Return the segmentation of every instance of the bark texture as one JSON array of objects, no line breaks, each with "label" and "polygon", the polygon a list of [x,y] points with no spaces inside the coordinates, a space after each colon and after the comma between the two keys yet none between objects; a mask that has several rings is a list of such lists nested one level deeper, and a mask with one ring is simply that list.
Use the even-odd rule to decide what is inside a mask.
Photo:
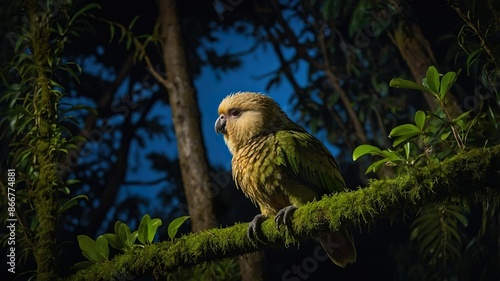
[{"label": "bark texture", "polygon": [[167,80],[169,84],[167,91],[171,107],[179,155],[183,183],[187,199],[189,213],[192,225],[192,231],[195,232],[214,227],[216,222],[212,209],[212,196],[210,188],[209,170],[199,121],[200,115],[195,95],[195,91],[191,84],[187,68],[186,58],[181,37],[179,20],[177,14],[175,0],[159,0],[163,56],[164,64],[167,71]]}]

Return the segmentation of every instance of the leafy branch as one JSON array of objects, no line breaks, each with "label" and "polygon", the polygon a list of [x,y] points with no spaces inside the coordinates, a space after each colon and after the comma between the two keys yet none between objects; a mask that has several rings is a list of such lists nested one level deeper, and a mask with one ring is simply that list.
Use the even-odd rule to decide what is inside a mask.
[{"label": "leafy branch", "polygon": [[[488,57],[489,57],[490,61],[494,63],[497,69],[497,60],[493,52],[489,46],[486,38],[490,34],[495,34],[495,31],[489,30],[494,28],[492,27],[487,27],[485,31],[481,30],[480,21],[471,17],[471,11],[464,13],[459,6],[455,4],[451,4],[450,7],[461,17],[465,24],[462,28],[460,33],[463,37],[459,37],[459,46],[466,52],[469,57],[467,61],[469,66],[471,61],[477,56],[480,51],[484,50]],[[469,53],[464,45],[464,39],[462,34],[467,26],[473,31],[475,36],[479,39],[481,48]]]},{"label": "leafy branch", "polygon": [[[415,124],[404,124],[394,127],[389,134],[389,138],[394,138],[393,145],[394,149],[381,149],[372,145],[364,144],[357,147],[353,153],[353,160],[368,154],[382,157],[382,159],[373,163],[367,168],[366,173],[375,172],[383,166],[394,166],[408,168],[421,163],[420,159],[425,159],[427,163],[433,161],[438,161],[464,150],[466,146],[467,138],[473,126],[477,124],[484,114],[480,114],[472,118],[471,111],[464,112],[455,118],[452,117],[446,103],[447,94],[456,81],[459,72],[449,72],[443,75],[439,73],[435,67],[431,66],[427,71],[426,77],[422,78],[422,83],[418,84],[412,81],[400,78],[391,79],[389,86],[397,88],[402,88],[421,91],[437,100],[443,113],[424,112],[420,110],[416,112],[414,118]],[[446,141],[450,134],[454,136],[454,142]],[[403,144],[404,155],[400,152],[401,144]],[[424,150],[419,154],[414,153],[420,149]],[[416,145],[419,149],[413,149]],[[444,117],[440,116],[444,113]]]},{"label": "leafy branch", "polygon": [[[16,180],[18,197],[15,215],[18,219],[20,238],[15,244],[19,249],[19,258],[17,266],[21,267],[31,253],[36,263],[36,280],[53,280],[59,278],[55,262],[58,243],[56,222],[61,213],[78,204],[78,200],[86,199],[86,195],[80,195],[67,199],[74,180],[64,181],[60,175],[61,170],[60,161],[75,145],[76,140],[61,123],[60,101],[66,90],[60,81],[73,79],[78,82],[80,68],[75,62],[66,62],[63,58],[63,52],[71,37],[78,36],[80,29],[85,27],[81,15],[86,11],[97,8],[98,4],[88,4],[75,13],[70,15],[70,6],[65,3],[54,3],[48,0],[45,6],[36,1],[25,1],[17,7],[23,11],[22,23],[15,27],[14,57],[5,67],[1,77],[7,90],[0,99],[3,110],[0,125],[11,140],[9,156],[6,162],[10,162],[8,167],[15,167],[17,175]],[[6,209],[2,208],[1,216],[7,218]],[[2,235],[2,244],[6,245],[7,236]],[[61,75],[67,75],[64,80]]]},{"label": "leafy branch", "polygon": [[448,120],[454,137],[460,149],[464,149],[465,145],[455,125],[455,120],[451,116],[445,103],[445,97],[457,79],[458,73],[453,72],[449,72],[443,75],[439,73],[435,67],[432,66],[427,69],[426,77],[422,79],[422,86],[412,81],[399,78],[391,79],[390,85],[391,87],[412,89],[419,90],[434,97],[439,103]]},{"label": "leafy branch", "polygon": [[[437,100],[442,112],[435,113],[431,112],[417,111],[414,118],[415,124],[402,124],[392,129],[388,137],[395,138],[393,144],[394,149],[381,149],[371,145],[365,144],[356,148],[353,153],[353,160],[367,154],[375,155],[383,158],[369,165],[365,173],[374,172],[382,166],[391,166],[405,170],[408,175],[418,171],[419,167],[431,164],[437,164],[453,155],[463,153],[466,147],[467,139],[473,128],[485,114],[479,114],[472,119],[470,111],[465,112],[454,118],[450,116],[445,100],[448,92],[456,81],[458,73],[450,72],[443,75],[439,73],[435,67],[431,66],[427,69],[426,77],[422,79],[421,85],[405,79],[397,78],[391,80],[390,86],[421,91]],[[455,202],[448,202],[444,204],[430,204],[421,209],[417,217],[411,225],[412,231],[410,239],[416,243],[421,254],[425,261],[435,270],[434,274],[441,277],[462,258],[462,245],[466,244],[467,237],[462,228],[467,226],[467,220],[468,204],[460,205]],[[454,142],[446,140],[451,133],[454,137]],[[483,207],[483,211],[489,211]],[[476,135],[480,129],[475,131]],[[404,144],[402,149],[400,144]],[[439,262],[440,266],[436,267]],[[440,116],[444,113],[444,117]]]},{"label": "leafy branch", "polygon": [[[132,30],[135,23],[138,19],[138,16],[131,20],[128,26],[126,26],[120,23],[112,21],[90,14],[89,16],[104,23],[108,24],[110,31],[110,41],[113,41],[117,28],[121,34],[118,41],[121,42],[126,39],[126,48],[129,49],[133,42],[136,49],[135,52],[135,59],[142,60],[146,63],[148,72],[160,83],[168,90],[172,90],[174,86],[172,82],[170,81],[161,73],[154,67],[148,54],[147,53],[146,48],[152,43],[154,44],[160,42],[160,36],[158,33],[158,26],[155,27],[153,34],[149,35],[137,36]],[[145,38],[144,42],[140,41]]]}]

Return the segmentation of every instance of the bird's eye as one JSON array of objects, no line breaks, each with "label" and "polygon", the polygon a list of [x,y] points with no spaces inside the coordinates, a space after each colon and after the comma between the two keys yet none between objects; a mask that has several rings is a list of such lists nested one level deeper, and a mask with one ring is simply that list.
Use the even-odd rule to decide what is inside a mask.
[{"label": "bird's eye", "polygon": [[230,111],[230,115],[234,117],[238,117],[241,113],[242,112],[238,109],[231,109]]}]

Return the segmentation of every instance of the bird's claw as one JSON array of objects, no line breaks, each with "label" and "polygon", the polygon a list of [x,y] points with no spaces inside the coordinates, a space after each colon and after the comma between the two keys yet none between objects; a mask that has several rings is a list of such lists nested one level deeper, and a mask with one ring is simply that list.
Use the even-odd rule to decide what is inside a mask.
[{"label": "bird's claw", "polygon": [[292,229],[291,219],[294,211],[298,208],[297,207],[293,205],[289,205],[289,206],[283,208],[279,211],[278,212],[275,218],[275,223],[278,231],[281,225],[285,225],[286,230],[290,233],[291,233]]},{"label": "bird's claw", "polygon": [[265,244],[263,235],[261,227],[262,222],[267,218],[265,215],[259,214],[254,217],[254,218],[249,224],[247,231],[247,235],[248,239],[254,243],[257,241],[263,244]]}]

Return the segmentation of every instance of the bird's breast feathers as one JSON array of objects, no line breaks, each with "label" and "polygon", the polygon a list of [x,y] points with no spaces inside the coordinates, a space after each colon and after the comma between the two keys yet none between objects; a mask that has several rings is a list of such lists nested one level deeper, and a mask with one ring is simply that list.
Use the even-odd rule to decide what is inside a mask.
[{"label": "bird's breast feathers", "polygon": [[290,204],[285,194],[282,189],[283,182],[286,178],[279,166],[275,161],[277,152],[276,147],[272,145],[273,141],[274,135],[269,135],[256,138],[246,144],[236,151],[233,157],[232,164],[233,176],[237,186],[243,191],[243,193],[262,208],[267,209],[279,209]]}]

